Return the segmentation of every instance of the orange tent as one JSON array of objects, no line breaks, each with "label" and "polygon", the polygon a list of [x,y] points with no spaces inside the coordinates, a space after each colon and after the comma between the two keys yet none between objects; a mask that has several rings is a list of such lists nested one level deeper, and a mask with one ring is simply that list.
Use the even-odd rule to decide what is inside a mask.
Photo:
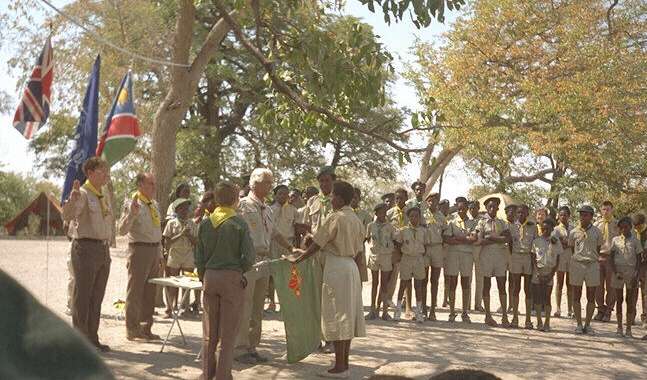
[{"label": "orange tent", "polygon": [[[39,216],[41,220],[39,231],[41,235],[47,235],[48,223],[49,222],[49,235],[64,235],[62,212],[61,206],[57,199],[52,195],[41,192],[29,205],[8,222],[4,226],[9,235],[14,235],[28,225],[29,215],[33,214]],[[49,221],[47,221],[49,212]]]}]

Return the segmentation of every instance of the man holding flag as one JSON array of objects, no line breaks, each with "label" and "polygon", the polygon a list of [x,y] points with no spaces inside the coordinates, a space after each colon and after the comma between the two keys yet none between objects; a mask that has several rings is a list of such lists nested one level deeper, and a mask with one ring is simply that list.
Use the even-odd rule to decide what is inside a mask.
[{"label": "man holding flag", "polygon": [[110,202],[103,189],[109,178],[109,167],[106,161],[94,156],[97,143],[98,95],[100,60],[99,55],[95,61],[86,92],[75,136],[76,140],[67,169],[62,198],[64,220],[70,223],[69,234],[72,238],[71,253],[70,259],[74,284],[72,294],[72,313],[73,325],[78,329],[102,352],[110,351],[109,347],[100,343],[98,337],[98,330],[102,303],[109,274],[111,260],[109,252],[109,246],[114,218]]}]

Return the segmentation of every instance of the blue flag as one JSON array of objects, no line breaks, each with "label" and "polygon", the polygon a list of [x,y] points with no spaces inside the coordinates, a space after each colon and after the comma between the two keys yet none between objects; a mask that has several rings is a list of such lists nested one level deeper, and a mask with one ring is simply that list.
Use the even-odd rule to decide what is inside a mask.
[{"label": "blue flag", "polygon": [[95,156],[97,146],[98,124],[98,95],[100,75],[100,56],[98,55],[95,61],[92,72],[90,76],[80,115],[75,134],[75,146],[70,155],[70,159],[66,173],[62,196],[62,204],[66,201],[72,189],[72,185],[76,179],[82,184],[86,178],[82,170],[83,163],[89,158]]}]

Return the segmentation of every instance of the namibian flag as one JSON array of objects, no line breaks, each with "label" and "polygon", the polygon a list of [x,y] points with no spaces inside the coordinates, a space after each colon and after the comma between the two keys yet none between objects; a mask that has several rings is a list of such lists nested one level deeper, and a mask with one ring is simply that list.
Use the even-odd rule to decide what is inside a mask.
[{"label": "namibian flag", "polygon": [[53,78],[53,55],[51,43],[51,39],[49,37],[37,61],[24,91],[23,96],[14,116],[13,125],[25,138],[30,139],[36,130],[45,123],[49,115],[50,109],[50,104],[51,86]]},{"label": "namibian flag", "polygon": [[138,138],[141,134],[138,120],[135,113],[133,98],[131,72],[129,71],[123,79],[106,120],[103,134],[100,139],[99,144],[97,148],[96,155],[104,158],[111,166],[119,161],[134,149]]}]

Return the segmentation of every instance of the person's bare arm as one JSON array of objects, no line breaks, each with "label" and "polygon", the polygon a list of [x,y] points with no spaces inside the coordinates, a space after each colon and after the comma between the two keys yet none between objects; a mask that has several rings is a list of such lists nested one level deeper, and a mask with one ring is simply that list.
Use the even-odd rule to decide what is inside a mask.
[{"label": "person's bare arm", "polygon": [[289,257],[288,260],[293,263],[299,263],[313,255],[320,250],[320,246],[313,242],[308,246],[308,248],[304,250],[299,248],[293,248],[292,251],[296,257]]}]

